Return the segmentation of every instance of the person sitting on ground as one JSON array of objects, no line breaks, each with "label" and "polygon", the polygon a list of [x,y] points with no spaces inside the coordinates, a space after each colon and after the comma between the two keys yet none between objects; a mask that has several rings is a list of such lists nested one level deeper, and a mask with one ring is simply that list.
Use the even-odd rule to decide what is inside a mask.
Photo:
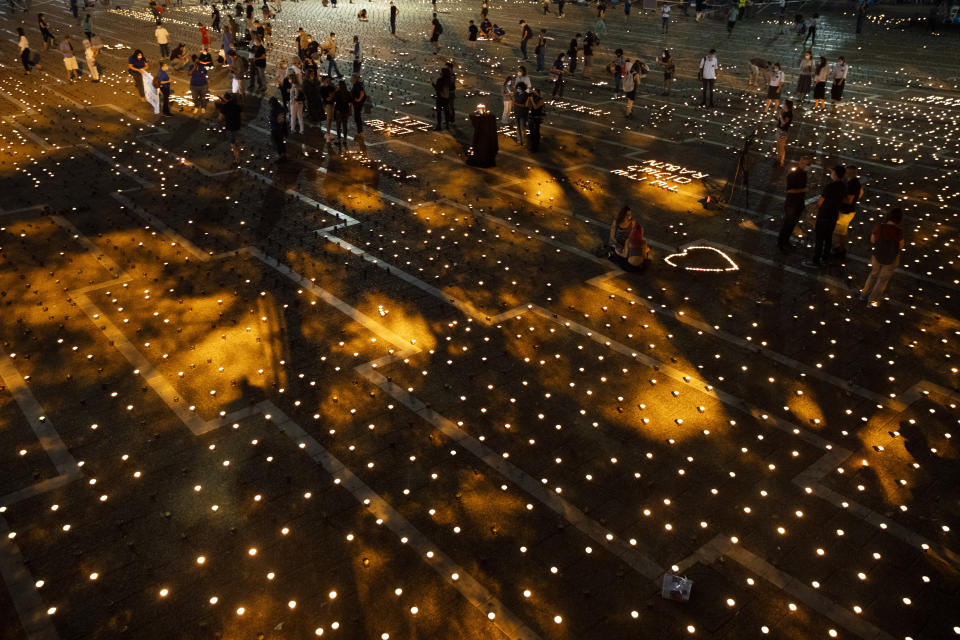
[{"label": "person sitting on ground", "polygon": [[496,42],[500,42],[507,31],[495,24],[494,23],[492,31],[492,40]]},{"label": "person sitting on ground", "polygon": [[170,65],[178,70],[182,70],[186,66],[189,61],[186,51],[184,43],[179,43],[177,47],[174,48],[170,55]]},{"label": "person sitting on ground", "polygon": [[611,226],[607,249],[607,256],[614,264],[627,271],[638,271],[646,267],[649,262],[649,249],[645,240],[642,226],[633,219],[632,212],[629,206],[624,206],[619,212]]},{"label": "person sitting on ground", "polygon": [[363,22],[367,22],[368,18],[366,9],[361,9],[357,16],[359,21]]},{"label": "person sitting on ground", "polygon": [[490,39],[492,32],[493,27],[492,23],[489,19],[485,18],[480,22],[480,33],[482,37],[486,39]]}]

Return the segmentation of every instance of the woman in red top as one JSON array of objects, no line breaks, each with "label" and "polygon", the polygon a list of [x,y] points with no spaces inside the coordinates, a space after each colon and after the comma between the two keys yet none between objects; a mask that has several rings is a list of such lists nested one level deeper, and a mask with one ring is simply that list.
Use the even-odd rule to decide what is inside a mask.
[{"label": "woman in red top", "polygon": [[202,47],[206,47],[209,48],[210,42],[208,28],[201,23],[198,23],[200,30],[201,43]]},{"label": "woman in red top", "polygon": [[871,259],[871,271],[860,295],[861,300],[865,299],[873,306],[877,306],[882,295],[899,262],[899,256],[904,245],[903,232],[900,226],[903,216],[903,211],[899,208],[894,208],[888,214],[884,222],[876,226],[871,235],[871,241],[873,248]]}]

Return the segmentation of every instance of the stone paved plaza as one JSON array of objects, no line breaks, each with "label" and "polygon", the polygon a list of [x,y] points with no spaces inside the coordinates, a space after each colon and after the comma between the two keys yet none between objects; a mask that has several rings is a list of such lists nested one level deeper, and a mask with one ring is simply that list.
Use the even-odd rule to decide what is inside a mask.
[{"label": "stone paved plaza", "polygon": [[[56,36],[83,37],[65,2],[34,0],[29,13],[6,11],[0,21],[0,639],[384,639],[947,638],[960,636],[960,474],[955,438],[960,398],[960,167],[958,31],[931,32],[912,18],[928,14],[929,5],[877,5],[857,36],[852,3],[790,3],[787,13],[822,14],[814,53],[851,64],[845,100],[824,110],[799,109],[787,146],[787,163],[810,156],[811,189],[796,251],[777,251],[786,170],[774,165],[774,118],[762,115],[765,92],[746,86],[750,57],[782,62],[792,96],[802,44],[789,27],[780,35],[776,4],[754,4],[730,35],[718,9],[697,23],[676,8],[667,35],[658,16],[612,4],[591,73],[569,79],[563,99],[548,101],[541,151],[531,154],[503,127],[496,168],[467,166],[472,130],[467,115],[480,102],[500,114],[500,84],[517,67],[517,21],[548,29],[548,62],[596,21],[596,7],[568,4],[563,20],[531,1],[492,0],[490,17],[508,30],[504,42],[467,42],[467,20],[479,20],[479,1],[440,0],[441,52],[431,53],[430,3],[401,0],[396,37],[389,35],[387,1],[286,1],[274,22],[267,77],[296,54],[292,38],[300,25],[320,40],[335,30],[344,50],[358,34],[364,54],[363,77],[373,105],[365,132],[340,149],[314,124],[288,139],[291,159],[279,163],[270,144],[266,96],[247,96],[238,170],[215,111],[183,110],[189,79],[174,72],[175,115],[161,120],[134,92],[125,67],[133,48],[141,48],[154,69],[158,54],[147,4],[90,10],[104,45],[102,82],[68,82],[60,53],[43,50],[35,13],[44,11]],[[808,270],[817,197],[833,164],[859,165],[865,191],[844,262]],[[894,204],[905,208],[906,249],[884,299],[875,309],[857,299],[869,269],[871,229]],[[615,214],[627,202],[645,229],[653,260],[645,273],[625,273],[597,254]],[[630,120],[604,69],[618,46],[652,67]],[[435,133],[431,81],[448,60],[458,71],[457,127]],[[169,33],[195,51],[210,9],[190,3],[166,12]],[[698,60],[713,47],[721,63],[716,108],[699,108]],[[671,96],[661,96],[657,53],[672,49],[679,77]],[[16,28],[22,24],[42,66],[26,77],[18,62]],[[665,572],[694,581],[689,603],[660,597]],[[755,131],[748,193],[735,179],[738,153]],[[217,67],[209,81],[215,95],[229,89],[229,72]],[[651,167],[685,180],[640,180]],[[550,76],[530,74],[549,99]]]}]

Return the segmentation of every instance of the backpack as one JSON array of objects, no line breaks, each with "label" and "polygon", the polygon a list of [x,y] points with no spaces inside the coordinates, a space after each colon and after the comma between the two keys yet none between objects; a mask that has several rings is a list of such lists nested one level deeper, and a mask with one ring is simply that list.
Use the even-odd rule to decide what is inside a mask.
[{"label": "backpack", "polygon": [[442,25],[438,22],[436,31],[437,35],[441,35],[443,33],[443,29]]},{"label": "backpack", "polygon": [[627,72],[623,77],[621,87],[623,91],[628,92],[635,90],[635,81],[633,72]]},{"label": "backpack", "polygon": [[157,88],[158,89],[162,86],[159,79],[157,75],[154,75],[153,78],[152,83],[153,87]]}]

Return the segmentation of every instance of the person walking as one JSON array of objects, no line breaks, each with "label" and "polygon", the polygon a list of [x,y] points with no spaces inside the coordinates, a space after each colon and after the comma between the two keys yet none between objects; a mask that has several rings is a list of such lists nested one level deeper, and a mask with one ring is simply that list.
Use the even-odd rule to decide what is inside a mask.
[{"label": "person walking", "polygon": [[782,89],[785,79],[785,75],[780,66],[779,62],[773,64],[769,79],[767,97],[763,114],[765,115],[773,102],[775,113],[779,108]]},{"label": "person walking", "polygon": [[893,208],[887,215],[883,223],[877,225],[872,232],[870,239],[872,245],[871,266],[871,271],[860,293],[860,299],[865,300],[872,306],[876,307],[899,263],[899,257],[904,246],[904,239],[903,232],[900,226],[903,218],[903,211],[899,208]]},{"label": "person walking", "polygon": [[328,39],[321,48],[326,55],[327,63],[327,75],[334,77],[334,74],[338,79],[343,77],[339,70],[335,60],[338,50],[337,40],[334,32],[331,32]]},{"label": "person walking", "polygon": [[539,150],[541,138],[541,127],[544,115],[545,103],[538,88],[534,88],[530,93],[527,99],[527,107],[529,110],[529,125],[528,148],[531,152],[535,152]]},{"label": "person walking", "polygon": [[169,103],[169,99],[172,92],[171,79],[168,72],[168,63],[162,59],[160,63],[160,68],[157,74],[156,79],[159,85],[158,89],[160,105],[160,111],[163,116],[168,116],[172,115],[170,111]]},{"label": "person walking", "polygon": [[728,37],[730,37],[735,26],[738,18],[738,11],[732,6],[728,8],[728,14],[727,25]]},{"label": "person walking", "polygon": [[843,56],[840,56],[830,71],[830,75],[833,80],[831,90],[831,97],[834,104],[841,102],[845,86],[845,82],[848,72],[848,67]]},{"label": "person walking", "polygon": [[664,49],[658,59],[659,64],[663,67],[664,78],[663,79],[663,88],[661,96],[669,96],[672,85],[675,75],[675,64],[670,51],[668,49]]},{"label": "person walking", "polygon": [[802,157],[790,170],[786,179],[786,196],[784,204],[784,215],[777,242],[778,249],[784,254],[792,248],[790,241],[795,228],[802,216],[806,205],[805,200],[808,187],[808,177],[806,169],[810,162],[809,157]]},{"label": "person walking", "polygon": [[18,40],[19,56],[24,69],[25,75],[29,75],[32,68],[32,55],[30,49],[28,40],[22,27],[17,27]]},{"label": "person walking", "polygon": [[68,79],[71,83],[75,79],[79,80],[79,69],[73,46],[71,41],[69,35],[65,35],[59,46],[59,49],[64,61],[64,66],[68,73]]},{"label": "person walking", "polygon": [[392,35],[396,35],[396,20],[399,13],[399,9],[394,4],[393,0],[391,0],[389,6],[389,15],[390,31]]},{"label": "person walking", "polygon": [[38,24],[43,42],[43,50],[45,51],[55,46],[57,41],[49,29],[49,25],[43,13],[38,13]]},{"label": "person walking", "polygon": [[439,38],[443,31],[443,28],[438,19],[436,13],[433,13],[432,24],[432,29],[430,39],[430,43],[434,50],[435,55],[439,53],[440,46],[439,45]]},{"label": "person walking", "polygon": [[632,111],[636,97],[637,79],[637,73],[639,66],[639,61],[630,66],[630,60],[626,60],[627,70],[622,79],[622,89],[626,97],[626,107],[625,118],[632,118]]},{"label": "person walking", "polygon": [[290,84],[289,103],[289,121],[290,133],[297,133],[302,134],[305,132],[304,119],[304,113],[306,96],[302,86],[295,72],[291,71],[287,77]]},{"label": "person walking", "polygon": [[169,58],[170,54],[169,43],[169,32],[162,24],[156,26],[155,33],[155,38],[160,50],[160,54],[162,58]]},{"label": "person walking", "polygon": [[558,55],[552,66],[551,72],[554,76],[554,84],[552,94],[553,97],[563,97],[564,77],[565,72],[564,67],[564,55],[561,51]]},{"label": "person walking", "polygon": [[819,13],[814,13],[808,25],[806,34],[803,41],[802,46],[806,46],[807,39],[811,39],[811,47],[815,46],[817,27],[819,17]]},{"label": "person walking", "polygon": [[558,17],[560,18],[564,18],[565,14],[564,15],[564,11],[566,0],[558,0]]},{"label": "person walking", "polygon": [[668,27],[670,19],[670,14],[671,8],[669,4],[663,3],[661,10],[662,34],[666,34],[668,31]]},{"label": "person walking", "polygon": [[703,17],[706,4],[706,0],[695,0],[695,13],[696,11],[695,22],[700,23]]},{"label": "person walking", "polygon": [[626,23],[629,23],[630,21],[631,10],[632,8],[630,0],[624,0],[624,19]]},{"label": "person walking", "polygon": [[527,49],[528,41],[533,37],[533,32],[529,25],[524,20],[520,20],[520,26],[521,30],[520,39],[520,48],[523,60],[528,60],[528,54]]},{"label": "person walking", "polygon": [[249,87],[250,91],[266,92],[266,76],[267,52],[261,41],[256,41],[252,50],[253,56],[253,63],[251,66],[251,77]]},{"label": "person walking", "polygon": [[269,116],[270,132],[271,138],[278,155],[278,160],[282,161],[287,159],[285,136],[286,138],[286,111],[282,106],[276,97],[271,97],[269,102],[270,106]]},{"label": "person walking", "polygon": [[804,101],[811,88],[814,68],[814,63],[811,51],[806,51],[803,56],[800,65],[797,89],[796,89],[800,104]]},{"label": "person walking", "polygon": [[364,106],[367,100],[367,96],[363,82],[358,73],[351,76],[351,88],[352,106],[355,125],[358,137],[363,134],[363,123],[362,118]]},{"label": "person walking", "polygon": [[[707,55],[700,60],[699,73],[702,85],[702,99],[701,106],[706,107],[713,108],[713,97],[714,87],[719,69],[719,63],[717,58],[715,49],[711,49]],[[708,102],[708,94],[709,96],[709,105]]]},{"label": "person walking", "polygon": [[541,29],[538,38],[537,44],[535,50],[537,65],[536,70],[540,72],[544,71],[545,59],[546,35],[546,29]]},{"label": "person walking", "polygon": [[89,13],[85,13],[85,15],[82,26],[83,31],[87,40],[91,38],[93,34],[92,23],[92,19]]},{"label": "person walking", "polygon": [[803,262],[803,266],[818,268],[823,266],[828,262],[834,229],[839,215],[841,205],[845,195],[845,186],[843,180],[845,173],[845,166],[836,164],[831,171],[833,181],[825,187],[823,192],[818,201],[818,212],[815,225],[814,253],[812,259]]},{"label": "person walking", "polygon": [[784,104],[784,108],[779,112],[778,116],[776,140],[777,148],[777,155],[780,167],[784,167],[785,158],[786,143],[790,127],[791,127],[793,118],[793,104],[792,100],[787,99]]}]

